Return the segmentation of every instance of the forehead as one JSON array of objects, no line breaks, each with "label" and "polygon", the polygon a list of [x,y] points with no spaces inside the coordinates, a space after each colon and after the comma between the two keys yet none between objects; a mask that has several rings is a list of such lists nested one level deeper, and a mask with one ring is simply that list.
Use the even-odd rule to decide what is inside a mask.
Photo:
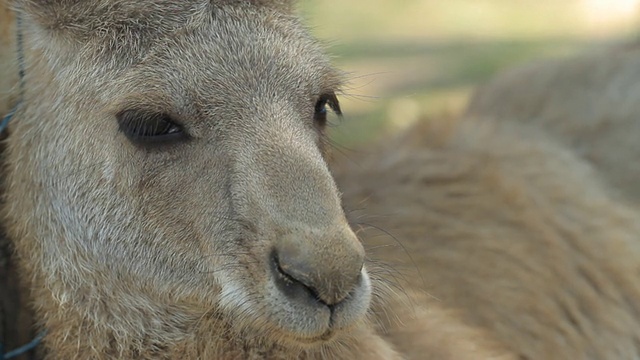
[{"label": "forehead", "polygon": [[131,91],[155,91],[162,88],[168,96],[182,96],[186,92],[191,97],[210,98],[215,91],[217,97],[245,95],[252,92],[302,92],[316,94],[335,90],[341,85],[341,76],[331,65],[322,48],[294,18],[282,14],[250,8],[217,7],[196,23],[155,41],[140,61],[132,67],[123,83],[134,87]]}]

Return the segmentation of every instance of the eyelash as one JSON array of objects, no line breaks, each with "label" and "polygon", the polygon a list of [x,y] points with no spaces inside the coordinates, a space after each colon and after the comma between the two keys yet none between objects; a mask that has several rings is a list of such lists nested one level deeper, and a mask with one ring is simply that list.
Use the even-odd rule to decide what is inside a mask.
[{"label": "eyelash", "polygon": [[182,127],[178,124],[167,114],[141,111],[135,110],[126,110],[116,115],[119,124],[119,128],[131,142],[142,145],[146,145],[175,142],[181,140],[185,140],[187,136]]},{"label": "eyelash", "polygon": [[336,115],[341,116],[342,114],[337,96],[333,93],[327,93],[320,95],[314,106],[314,121],[317,125],[321,127],[325,127],[327,122],[327,105]]}]

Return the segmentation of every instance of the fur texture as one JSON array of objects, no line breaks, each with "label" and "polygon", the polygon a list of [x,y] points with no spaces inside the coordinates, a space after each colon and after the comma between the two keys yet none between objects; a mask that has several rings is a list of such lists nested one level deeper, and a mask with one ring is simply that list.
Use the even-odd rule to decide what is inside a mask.
[{"label": "fur texture", "polygon": [[[322,114],[324,103],[340,90],[341,74],[332,68],[319,45],[289,12],[288,2],[202,1],[16,1],[14,7],[22,14],[27,88],[9,131],[2,178],[5,187],[2,220],[14,245],[22,279],[31,292],[39,326],[47,329],[44,345],[50,359],[185,359],[256,359],[260,358],[403,359],[381,335],[376,325],[383,320],[368,307],[371,299],[381,310],[392,295],[382,277],[369,277],[362,246],[346,222],[339,195],[326,163]],[[435,306],[428,311],[438,329],[451,324],[451,331],[429,331],[432,341],[421,343],[422,355],[440,359],[488,358],[504,352],[483,331],[464,324],[452,314]],[[165,144],[147,143],[127,134],[125,114],[131,114],[141,127],[145,121],[169,118],[187,135]],[[462,336],[468,337],[461,346],[454,346]]]},{"label": "fur texture", "polygon": [[[405,288],[426,289],[432,300],[462,316],[465,323],[487,330],[522,359],[636,359],[640,357],[640,285],[638,281],[640,240],[640,218],[636,212],[611,198],[591,166],[533,127],[504,121],[449,120],[426,121],[362,159],[353,159],[336,173],[347,208],[364,210],[350,212],[353,222],[363,224],[360,233],[372,258],[395,262],[404,272]],[[423,328],[387,335],[401,349],[423,337]]]},{"label": "fur texture", "polygon": [[[498,121],[479,123],[470,120],[427,122],[355,162],[361,166],[338,166],[336,171],[347,209],[366,207],[366,218],[351,210],[347,221],[338,189],[326,163],[323,127],[317,109],[340,88],[341,77],[290,11],[290,2],[246,1],[23,1],[13,4],[24,16],[27,91],[4,144],[2,223],[14,245],[23,283],[29,288],[39,326],[48,330],[44,343],[50,359],[434,359],[632,359],[638,357],[638,238],[640,223],[638,214],[611,199],[588,164],[532,127]],[[188,139],[152,146],[125,135],[122,113],[165,115],[181,125]],[[364,268],[362,247],[349,225],[356,229],[369,254]],[[389,231],[404,248],[379,235],[377,228]]]},{"label": "fur texture", "polygon": [[623,46],[616,46],[569,58],[540,61],[513,69],[497,76],[487,84],[477,89],[467,110],[467,116],[482,118],[486,117],[531,123],[572,148],[581,156],[596,166],[611,184],[611,188],[626,201],[640,204],[640,187],[638,183],[640,172],[640,150],[638,139],[640,132],[640,122],[637,118],[640,101],[640,48],[635,43]]}]

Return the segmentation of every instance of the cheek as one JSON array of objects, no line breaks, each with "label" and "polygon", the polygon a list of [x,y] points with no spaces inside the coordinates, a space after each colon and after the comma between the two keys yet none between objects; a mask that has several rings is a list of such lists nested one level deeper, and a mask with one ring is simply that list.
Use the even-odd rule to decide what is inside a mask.
[{"label": "cheek", "polygon": [[146,161],[134,186],[130,191],[136,194],[136,209],[148,227],[162,230],[167,240],[174,242],[178,247],[195,254],[210,256],[220,250],[224,244],[219,239],[235,238],[239,230],[232,221],[232,206],[224,186],[227,174],[213,164],[200,164],[185,154],[184,158],[173,159],[169,161]]}]

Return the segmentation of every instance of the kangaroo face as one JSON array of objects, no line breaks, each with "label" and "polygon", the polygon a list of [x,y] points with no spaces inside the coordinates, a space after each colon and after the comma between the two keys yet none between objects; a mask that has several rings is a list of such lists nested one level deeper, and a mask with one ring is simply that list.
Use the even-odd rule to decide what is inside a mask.
[{"label": "kangaroo face", "polygon": [[162,34],[128,31],[126,40],[83,34],[27,23],[33,36],[26,43],[41,59],[27,59],[31,78],[48,79],[46,84],[25,95],[25,106],[13,126],[9,152],[20,161],[9,165],[8,197],[26,194],[6,216],[11,220],[30,218],[24,227],[13,231],[14,238],[36,237],[38,246],[28,255],[51,271],[48,283],[55,297],[62,302],[126,301],[133,306],[175,306],[195,313],[219,313],[239,332],[302,346],[322,342],[360,322],[368,308],[371,290],[364,264],[364,250],[344,218],[340,197],[323,156],[323,130],[329,108],[339,111],[336,95],[341,79],[315,43],[293,17],[274,10],[225,5],[201,7],[187,18],[182,26]]}]

